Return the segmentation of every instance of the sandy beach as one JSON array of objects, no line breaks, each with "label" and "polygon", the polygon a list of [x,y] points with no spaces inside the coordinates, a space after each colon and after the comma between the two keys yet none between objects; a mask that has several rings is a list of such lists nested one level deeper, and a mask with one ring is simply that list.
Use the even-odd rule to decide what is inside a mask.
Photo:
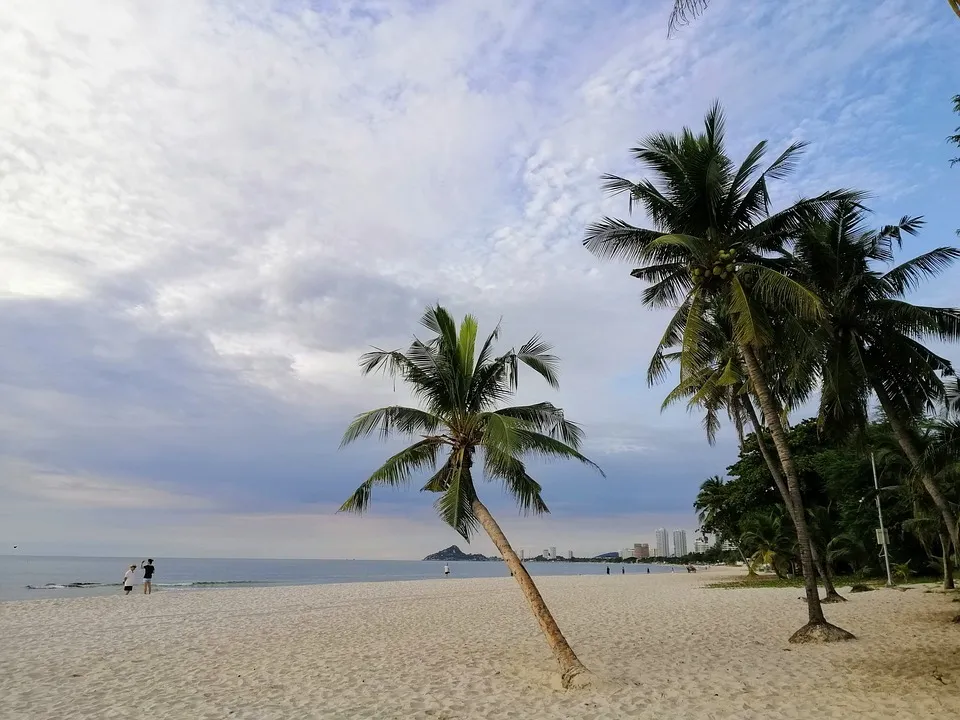
[{"label": "sandy beach", "polygon": [[789,646],[787,636],[804,622],[805,609],[798,589],[724,590],[703,588],[718,573],[539,578],[538,583],[572,645],[600,681],[592,688],[567,692],[551,689],[548,676],[554,667],[546,645],[512,579],[447,580],[192,592],[3,603],[0,607],[0,719],[147,718],[198,719],[360,718],[594,720],[617,718],[909,718],[941,717],[960,698],[960,627],[947,622],[960,608],[939,592],[883,590],[851,596],[847,604],[827,607],[828,618],[859,636],[856,642],[826,646]]}]

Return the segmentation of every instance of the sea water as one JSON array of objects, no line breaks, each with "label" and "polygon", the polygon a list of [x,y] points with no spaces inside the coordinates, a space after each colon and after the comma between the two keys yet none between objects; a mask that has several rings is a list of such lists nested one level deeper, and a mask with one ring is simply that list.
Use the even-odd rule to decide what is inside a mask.
[{"label": "sea water", "polygon": [[[274,559],[224,559],[154,558],[156,569],[152,591],[186,591],[200,589],[434,579],[443,577],[443,562],[424,561]],[[122,592],[123,574],[132,563],[139,567],[143,558],[119,558],[0,555],[0,601],[113,594]],[[532,575],[605,575],[607,565],[600,563],[528,562],[524,565]],[[449,562],[452,577],[475,578],[509,576],[509,571],[503,561]],[[645,574],[648,566],[652,572],[671,572],[668,566],[640,564],[623,565],[627,574]],[[621,564],[611,564],[611,575],[620,574]],[[138,585],[143,575],[138,570]]]}]

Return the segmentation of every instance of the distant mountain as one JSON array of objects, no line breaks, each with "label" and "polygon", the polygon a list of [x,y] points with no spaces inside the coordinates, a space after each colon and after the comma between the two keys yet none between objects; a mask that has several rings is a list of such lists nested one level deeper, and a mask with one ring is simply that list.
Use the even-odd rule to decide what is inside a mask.
[{"label": "distant mountain", "polygon": [[487,557],[481,554],[467,554],[461,551],[458,546],[454,545],[425,557],[423,561],[487,561],[497,559]]}]

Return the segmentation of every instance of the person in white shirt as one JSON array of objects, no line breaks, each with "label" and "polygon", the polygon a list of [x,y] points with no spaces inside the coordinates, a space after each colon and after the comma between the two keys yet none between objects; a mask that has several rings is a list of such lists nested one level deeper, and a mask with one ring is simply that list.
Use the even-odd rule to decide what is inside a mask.
[{"label": "person in white shirt", "polygon": [[449,565],[447,565],[445,564],[443,569],[444,573],[445,576],[449,576],[450,572],[450,570]]},{"label": "person in white shirt", "polygon": [[129,595],[133,589],[136,578],[137,565],[130,565],[128,570],[124,573],[123,586],[125,595]]}]

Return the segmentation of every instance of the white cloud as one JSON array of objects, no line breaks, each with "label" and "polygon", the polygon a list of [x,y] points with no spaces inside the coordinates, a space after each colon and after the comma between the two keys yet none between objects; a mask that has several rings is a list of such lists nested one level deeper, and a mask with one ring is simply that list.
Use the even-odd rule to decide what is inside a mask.
[{"label": "white cloud", "polygon": [[[2,452],[34,462],[50,446],[65,477],[81,476],[77,437],[108,460],[171,443],[228,467],[243,435],[276,437],[314,423],[319,452],[332,452],[336,442],[328,426],[371,404],[404,398],[388,383],[359,378],[355,359],[370,345],[405,344],[423,305],[440,299],[460,312],[474,309],[488,327],[503,315],[508,342],[542,331],[565,361],[561,403],[595,430],[594,451],[620,454],[670,451],[669,429],[692,437],[695,419],[659,419],[660,390],[647,392],[639,379],[664,317],[639,308],[640,288],[621,267],[599,264],[580,247],[583,226],[605,212],[624,215],[623,203],[601,198],[597,177],[603,172],[633,173],[626,150],[643,134],[697,122],[715,95],[728,107],[731,142],[740,151],[765,136],[778,148],[798,136],[815,143],[804,171],[786,195],[860,181],[891,195],[911,191],[903,159],[877,151],[899,138],[899,106],[916,72],[916,47],[949,47],[935,13],[906,0],[838,7],[828,0],[777,9],[722,1],[671,41],[665,35],[666,9],[630,2],[598,9],[562,2],[361,3],[175,2],[12,0],[0,7],[0,290],[15,351],[3,351]],[[273,462],[277,475],[289,474],[286,445]],[[108,496],[87,485],[83,498]]]}]

